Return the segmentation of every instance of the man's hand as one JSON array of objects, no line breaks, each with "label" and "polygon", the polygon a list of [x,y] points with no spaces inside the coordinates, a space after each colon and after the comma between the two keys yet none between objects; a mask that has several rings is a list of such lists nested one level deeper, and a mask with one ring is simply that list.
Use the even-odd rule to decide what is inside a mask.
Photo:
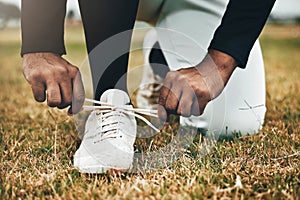
[{"label": "man's hand", "polygon": [[82,107],[85,97],[84,87],[82,82],[80,73],[78,68],[72,65],[60,56],[53,53],[30,53],[23,55],[23,73],[26,79],[32,87],[33,94],[36,101],[40,102],[44,102],[47,97],[47,104],[51,107],[57,107],[61,109],[71,106],[67,113],[71,114],[75,114],[79,112]]},{"label": "man's hand", "polygon": [[160,119],[166,120],[169,114],[175,114],[187,117],[193,115],[198,116],[202,114],[208,102],[218,96],[224,88],[236,66],[235,60],[231,56],[216,50],[209,50],[208,54],[198,66],[170,72],[166,75],[165,81],[160,94],[159,104],[164,107],[159,107],[158,112]]}]

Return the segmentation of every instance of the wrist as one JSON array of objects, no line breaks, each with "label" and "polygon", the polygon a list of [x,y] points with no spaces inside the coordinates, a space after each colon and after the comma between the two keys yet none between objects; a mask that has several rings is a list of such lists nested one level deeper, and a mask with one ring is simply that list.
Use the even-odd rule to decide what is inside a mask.
[{"label": "wrist", "polygon": [[217,68],[219,72],[220,73],[225,85],[228,81],[231,75],[237,66],[237,64],[234,58],[231,56],[227,54],[217,50],[211,49],[208,50],[208,55],[213,61]]}]

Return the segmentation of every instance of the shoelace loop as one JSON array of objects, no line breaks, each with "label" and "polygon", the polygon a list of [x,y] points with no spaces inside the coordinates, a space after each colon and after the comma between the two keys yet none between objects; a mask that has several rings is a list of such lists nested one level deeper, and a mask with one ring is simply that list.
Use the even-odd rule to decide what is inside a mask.
[{"label": "shoelace loop", "polygon": [[90,106],[86,105],[83,106],[83,110],[87,111],[98,110],[102,113],[105,113],[106,117],[110,114],[114,115],[119,114],[131,115],[136,117],[137,118],[138,118],[144,122],[154,130],[157,132],[160,132],[160,130],[152,124],[149,120],[142,116],[142,115],[146,115],[151,117],[155,117],[158,118],[157,111],[158,110],[153,110],[137,108],[131,108],[127,106],[120,106],[112,105],[106,102],[103,102],[96,100],[86,98],[85,101],[88,102],[96,104],[99,104]]}]

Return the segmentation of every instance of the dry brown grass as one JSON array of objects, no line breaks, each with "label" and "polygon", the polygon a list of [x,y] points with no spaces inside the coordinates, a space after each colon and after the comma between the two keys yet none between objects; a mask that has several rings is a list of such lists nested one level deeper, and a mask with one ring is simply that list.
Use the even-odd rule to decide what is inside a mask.
[{"label": "dry brown grass", "polygon": [[[267,26],[262,37],[262,46],[265,58],[266,67],[268,99],[267,105],[268,109],[265,126],[259,133],[254,136],[219,142],[209,155],[201,158],[195,156],[191,153],[187,153],[167,168],[143,174],[131,174],[115,175],[111,174],[99,175],[80,174],[72,165],[72,158],[80,142],[74,126],[73,119],[66,116],[65,112],[49,108],[43,104],[34,103],[30,88],[22,76],[19,52],[20,42],[18,38],[19,30],[5,30],[0,32],[0,103],[0,199],[31,199],[35,198],[48,199],[105,199],[109,198],[122,199],[205,199],[210,198],[219,199],[253,199],[298,199],[300,194],[300,164],[299,160],[300,148],[299,126],[300,110],[300,36],[291,37],[289,30],[299,30],[299,26],[292,26]],[[67,58],[79,66],[86,55],[82,42],[82,32],[77,28],[69,28],[67,34],[69,34],[68,44],[69,54]],[[237,176],[241,177],[242,187],[236,185]],[[133,56],[131,62],[142,62],[139,56],[135,61]],[[284,34],[277,34],[279,30],[283,30]]]}]

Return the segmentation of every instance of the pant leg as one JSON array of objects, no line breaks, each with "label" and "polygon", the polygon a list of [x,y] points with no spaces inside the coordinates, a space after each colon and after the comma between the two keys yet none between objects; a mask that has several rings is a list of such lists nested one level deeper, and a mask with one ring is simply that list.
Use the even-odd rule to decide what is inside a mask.
[{"label": "pant leg", "polygon": [[263,60],[259,42],[257,41],[252,49],[246,69],[237,68],[233,74],[224,90],[220,96],[208,103],[203,114],[199,117],[181,118],[181,123],[185,125],[194,126],[207,130],[209,134],[212,134],[216,137],[230,136],[234,132],[238,132],[242,135],[252,134],[258,131],[262,127],[266,110],[265,83],[265,78]]},{"label": "pant leg", "polygon": [[140,0],[139,2],[139,6],[137,14],[137,20],[144,21],[150,24],[154,25],[156,22],[160,13],[162,7],[165,0]]},{"label": "pant leg", "polygon": [[89,55],[89,59],[93,81],[94,93],[95,98],[99,99],[100,95],[107,89],[116,87],[116,83],[119,82],[118,87],[123,90],[127,90],[126,83],[126,77],[121,77],[127,72],[128,58],[132,31],[122,35],[122,38],[118,38],[110,40],[110,38],[124,31],[130,30],[133,28],[136,16],[138,5],[138,0],[112,0],[108,1],[100,0],[79,0],[80,7],[85,33],[87,48]]},{"label": "pant leg", "polygon": [[[240,132],[244,135],[251,134],[260,129],[263,123],[266,110],[265,101],[265,78],[263,60],[258,40],[252,49],[246,69],[236,69],[230,80],[221,95],[217,98],[209,102],[202,116],[186,118],[181,117],[181,124],[193,126],[208,130],[208,133],[217,136],[229,134],[235,131]],[[168,64],[171,70],[194,66],[200,62],[207,52],[206,50],[213,36],[213,33],[220,23],[223,14],[226,8],[227,1],[217,0],[188,0],[178,1],[166,0],[157,23],[157,28],[158,39]]]}]

